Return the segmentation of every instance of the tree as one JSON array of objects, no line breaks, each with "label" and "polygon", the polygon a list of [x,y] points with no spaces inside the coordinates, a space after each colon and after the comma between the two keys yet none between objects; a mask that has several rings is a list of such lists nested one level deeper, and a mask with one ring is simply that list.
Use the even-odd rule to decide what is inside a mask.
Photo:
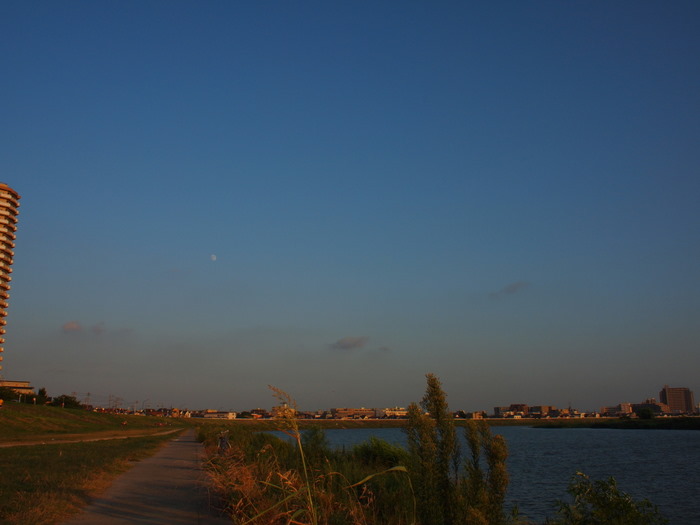
[{"label": "tree", "polygon": [[47,393],[46,388],[43,387],[38,390],[38,393],[36,397],[36,403],[42,405],[47,403],[49,399]]},{"label": "tree", "polygon": [[57,397],[55,397],[51,403],[51,405],[66,408],[82,408],[81,403],[73,396],[63,394]]},{"label": "tree", "polygon": [[7,387],[0,387],[0,399],[7,401],[12,401],[18,399],[20,395],[16,391],[11,388]]},{"label": "tree", "polygon": [[647,407],[643,408],[638,411],[638,416],[640,419],[649,420],[654,418],[655,416],[654,412],[651,408]]}]

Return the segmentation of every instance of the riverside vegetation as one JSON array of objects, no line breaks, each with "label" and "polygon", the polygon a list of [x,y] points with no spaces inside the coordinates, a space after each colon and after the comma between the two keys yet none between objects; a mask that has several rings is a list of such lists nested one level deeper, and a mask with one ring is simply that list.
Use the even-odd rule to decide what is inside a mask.
[{"label": "riverside vegetation", "polygon": [[[234,523],[264,525],[457,525],[522,525],[531,523],[514,508],[506,508],[505,499],[508,485],[507,448],[504,438],[492,434],[487,423],[468,421],[465,429],[468,454],[461,451],[456,426],[448,407],[446,396],[437,377],[428,373],[426,391],[420,403],[410,404],[406,429],[408,445],[405,449],[375,438],[346,450],[331,449],[321,428],[314,426],[302,432],[297,421],[295,401],[285,392],[271,387],[280,404],[278,428],[293,438],[290,442],[246,425],[206,426],[199,430],[208,452],[207,468],[213,488],[221,497]],[[614,479],[594,481],[576,472],[568,488],[569,500],[560,502],[555,516],[546,521],[547,525],[660,525],[667,522],[647,499],[638,501],[618,489]]]}]

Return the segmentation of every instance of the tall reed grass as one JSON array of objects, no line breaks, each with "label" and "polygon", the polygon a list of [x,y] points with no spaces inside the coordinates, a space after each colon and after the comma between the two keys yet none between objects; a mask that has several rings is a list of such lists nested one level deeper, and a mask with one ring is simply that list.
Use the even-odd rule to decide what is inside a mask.
[{"label": "tall reed grass", "polygon": [[[456,438],[454,422],[447,407],[446,397],[437,378],[428,373],[428,388],[420,404],[411,404],[407,429],[408,451],[374,437],[348,451],[331,449],[321,428],[317,427],[302,431],[296,418],[296,405],[290,395],[271,386],[280,406],[277,411],[277,429],[287,433],[291,442],[246,425],[208,425],[200,430],[208,455],[208,470],[212,486],[227,504],[227,510],[235,524],[280,525],[523,525],[530,523],[514,509],[506,509],[505,500],[508,478],[506,466],[507,448],[504,438],[492,434],[486,423],[469,421],[464,431],[470,453],[463,457]],[[617,491],[614,482],[593,485],[578,482],[569,487],[574,503],[561,503],[557,518],[546,521],[548,525],[660,525],[666,522],[649,502],[636,502],[628,495]],[[613,516],[613,521],[581,521],[580,516]],[[229,447],[216,447],[222,431],[229,431]]]},{"label": "tall reed grass", "polygon": [[217,447],[217,438],[223,427],[207,427],[202,435],[208,454],[208,470],[212,485],[228,504],[227,510],[235,523],[265,525],[373,525],[379,523],[390,525],[414,525],[416,509],[410,481],[405,465],[406,451],[377,439],[358,445],[348,452],[331,450],[321,429],[300,430],[296,417],[296,405],[290,395],[273,387],[274,394],[280,403],[278,414],[279,429],[292,438],[290,442],[265,433],[259,433],[237,426],[229,436],[230,447],[224,452]]}]

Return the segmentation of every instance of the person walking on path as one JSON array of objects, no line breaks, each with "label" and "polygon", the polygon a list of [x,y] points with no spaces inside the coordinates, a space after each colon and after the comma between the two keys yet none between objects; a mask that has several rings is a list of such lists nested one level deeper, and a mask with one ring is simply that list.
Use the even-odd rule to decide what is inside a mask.
[{"label": "person walking on path", "polygon": [[230,524],[231,520],[213,508],[210,496],[205,485],[204,472],[201,467],[203,447],[195,438],[195,431],[191,429],[169,443],[152,457],[138,463],[130,470],[121,476],[99,497],[94,500],[79,514],[63,525],[112,525],[121,524],[178,525],[217,525]]}]

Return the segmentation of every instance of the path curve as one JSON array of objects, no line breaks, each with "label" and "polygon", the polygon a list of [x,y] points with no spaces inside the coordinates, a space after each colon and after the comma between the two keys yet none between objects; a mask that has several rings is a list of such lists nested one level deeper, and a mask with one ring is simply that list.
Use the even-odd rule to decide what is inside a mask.
[{"label": "path curve", "polygon": [[164,446],[152,457],[139,462],[130,470],[116,479],[102,495],[94,500],[76,517],[64,523],[64,525],[106,525],[129,524],[169,525],[224,525],[232,522],[215,510],[205,484],[205,474],[201,466],[204,452],[202,444],[195,439],[195,431],[190,429]]}]

